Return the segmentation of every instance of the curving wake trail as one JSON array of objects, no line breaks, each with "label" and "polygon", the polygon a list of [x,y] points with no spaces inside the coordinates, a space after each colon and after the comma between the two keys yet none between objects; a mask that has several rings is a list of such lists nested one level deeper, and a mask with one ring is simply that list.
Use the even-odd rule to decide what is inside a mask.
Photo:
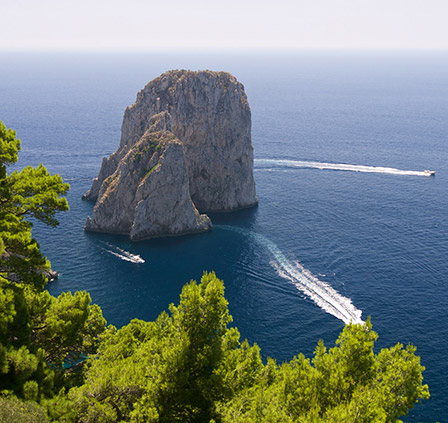
[{"label": "curving wake trail", "polygon": [[369,166],[349,164],[328,163],[322,162],[306,161],[282,159],[254,159],[255,169],[266,170],[293,168],[312,168],[324,170],[334,170],[358,172],[371,173],[377,173],[398,175],[407,176],[431,176],[426,171],[404,170],[387,167]]},{"label": "curving wake trail", "polygon": [[340,294],[326,282],[321,281],[297,261],[293,262],[287,259],[277,245],[264,236],[251,231],[240,228],[223,225],[216,225],[216,227],[226,230],[230,230],[251,238],[269,250],[274,260],[270,263],[277,271],[278,275],[294,284],[298,290],[302,292],[315,302],[321,308],[325,311],[341,320],[346,324],[350,323],[361,324],[365,323],[361,318],[362,312],[353,305],[350,299],[345,297]]}]

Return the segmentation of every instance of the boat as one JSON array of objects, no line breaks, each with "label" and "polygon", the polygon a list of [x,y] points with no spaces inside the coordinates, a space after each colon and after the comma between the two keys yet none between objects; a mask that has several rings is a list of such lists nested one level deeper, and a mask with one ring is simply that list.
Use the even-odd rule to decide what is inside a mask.
[{"label": "boat", "polygon": [[116,252],[109,250],[104,250],[107,252],[115,256],[120,258],[120,259],[134,263],[140,264],[141,263],[145,263],[145,261],[141,256],[132,254],[117,247],[117,249],[123,253],[124,254],[120,254]]},{"label": "boat", "polygon": [[127,256],[129,257],[130,261],[132,261],[134,263],[145,263],[145,260],[143,259],[138,255],[130,254],[130,252]]},{"label": "boat", "polygon": [[434,176],[436,172],[431,170],[424,170],[424,174],[427,176]]}]

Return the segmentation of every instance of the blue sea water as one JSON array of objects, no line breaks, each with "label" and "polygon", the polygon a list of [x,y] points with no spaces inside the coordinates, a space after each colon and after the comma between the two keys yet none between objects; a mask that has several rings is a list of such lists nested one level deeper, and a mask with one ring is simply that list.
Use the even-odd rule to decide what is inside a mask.
[{"label": "blue sea water", "polygon": [[[377,349],[400,343],[415,345],[425,368],[424,376],[432,398],[416,406],[403,421],[410,422],[448,421],[446,344],[448,339],[448,296],[446,287],[448,272],[448,53],[443,51],[255,52],[99,53],[2,53],[0,64],[0,120],[16,130],[23,146],[18,167],[44,163],[52,173],[59,173],[72,185],[68,197],[71,211],[59,216],[60,226],[53,230],[36,223],[33,233],[61,278],[47,287],[54,296],[66,290],[89,290],[94,302],[100,304],[109,323],[120,326],[135,318],[152,320],[172,302],[177,302],[182,285],[192,279],[200,279],[203,270],[213,270],[225,281],[226,295],[234,322],[244,337],[260,345],[263,356],[275,357],[281,363],[301,351],[310,358],[319,339],[332,346],[346,321],[370,318],[378,334]],[[101,159],[116,150],[124,108],[134,102],[137,91],[165,70],[177,68],[225,70],[234,74],[245,86],[252,112],[255,170],[259,207],[234,213],[212,215],[214,231],[198,235],[132,243],[124,237],[83,232],[83,224],[93,205],[80,199],[99,170]],[[142,256],[146,263],[138,264],[118,258],[119,249]],[[433,178],[421,175],[424,168],[437,171]]]}]

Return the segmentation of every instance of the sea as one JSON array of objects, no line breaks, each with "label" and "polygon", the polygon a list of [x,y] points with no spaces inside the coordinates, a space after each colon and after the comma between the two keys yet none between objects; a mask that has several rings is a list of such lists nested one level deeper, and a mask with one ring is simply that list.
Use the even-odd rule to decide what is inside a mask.
[{"label": "sea", "polygon": [[[47,288],[55,296],[65,291],[88,290],[94,303],[100,304],[108,323],[121,327],[133,319],[153,320],[172,303],[177,303],[183,285],[212,269],[225,283],[225,293],[234,322],[242,337],[260,346],[263,358],[274,357],[281,364],[300,352],[311,358],[320,338],[331,348],[347,322],[364,322],[369,316],[379,337],[374,351],[400,343],[416,345],[432,397],[414,407],[403,420],[407,422],[448,422],[447,380],[448,298],[448,51],[343,50],[249,51],[188,51],[78,52],[0,52],[0,120],[16,131],[23,144],[18,164],[9,171],[42,162],[51,173],[59,173],[72,186],[67,196],[71,210],[58,215],[60,226],[51,229],[37,222],[32,232],[60,277]],[[93,204],[80,199],[98,173],[103,158],[117,149],[124,109],[135,101],[136,94],[151,80],[169,69],[224,70],[234,74],[245,87],[252,113],[252,137],[255,158],[254,169],[259,206],[237,212],[211,215],[214,226],[212,232],[133,243],[124,236],[88,233],[83,228],[87,216],[92,213]],[[435,176],[427,176],[423,170],[435,170]]]}]

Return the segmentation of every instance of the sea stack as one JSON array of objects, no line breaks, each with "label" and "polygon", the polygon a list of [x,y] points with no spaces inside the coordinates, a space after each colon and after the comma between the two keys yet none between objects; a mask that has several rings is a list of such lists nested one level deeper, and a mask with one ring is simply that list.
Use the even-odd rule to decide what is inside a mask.
[{"label": "sea stack", "polygon": [[136,102],[125,110],[121,132],[121,140],[117,151],[103,161],[98,177],[94,179],[91,189],[82,197],[96,202],[92,216],[87,218],[85,229],[91,231],[126,234],[135,240],[205,231],[211,228],[211,220],[203,212],[232,211],[256,205],[257,200],[253,175],[253,149],[251,139],[251,113],[243,85],[233,76],[225,72],[175,70],[167,72],[152,81],[137,94]]}]

